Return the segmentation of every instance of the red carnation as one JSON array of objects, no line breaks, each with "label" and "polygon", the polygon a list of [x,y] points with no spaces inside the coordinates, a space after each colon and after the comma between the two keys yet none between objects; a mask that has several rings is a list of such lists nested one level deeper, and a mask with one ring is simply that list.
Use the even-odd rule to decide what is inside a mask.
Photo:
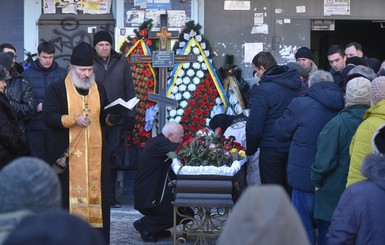
[{"label": "red carnation", "polygon": [[204,86],[209,87],[210,86],[210,82],[207,80],[202,81],[204,82]]},{"label": "red carnation", "polygon": [[152,40],[150,39],[146,39],[148,38],[144,39],[144,41],[146,44],[146,45],[150,47],[152,44]]},{"label": "red carnation", "polygon": [[209,111],[205,110],[202,112],[202,114],[204,117],[208,117],[209,115]]},{"label": "red carnation", "polygon": [[202,110],[200,109],[195,109],[194,112],[194,114],[198,116],[202,114]]},{"label": "red carnation", "polygon": [[200,98],[200,94],[197,92],[193,92],[193,96],[195,100],[196,99]]},{"label": "red carnation", "polygon": [[188,121],[188,117],[184,115],[181,117],[181,121],[183,122],[187,122]]},{"label": "red carnation", "polygon": [[196,101],[194,100],[190,100],[188,103],[189,106],[191,107],[195,107],[196,105]]},{"label": "red carnation", "polygon": [[212,94],[213,93],[213,89],[209,87],[206,89],[207,93],[208,94]]},{"label": "red carnation", "polygon": [[144,29],[139,31],[139,35],[143,37],[147,36],[148,32],[147,29]]},{"label": "red carnation", "polygon": [[198,106],[201,108],[204,108],[205,106],[205,102],[201,100],[198,102]]},{"label": "red carnation", "polygon": [[206,121],[204,118],[200,118],[199,121],[199,122],[201,125],[205,125]]},{"label": "red carnation", "polygon": [[144,137],[147,135],[147,131],[143,129],[141,129],[139,133],[139,136]]},{"label": "red carnation", "polygon": [[209,97],[207,94],[206,94],[202,95],[203,102],[204,101],[208,101]]},{"label": "red carnation", "polygon": [[202,85],[198,85],[196,89],[197,89],[198,92],[203,92],[204,90],[204,86]]},{"label": "red carnation", "polygon": [[187,115],[188,115],[192,114],[192,110],[190,108],[186,108],[185,113]]},{"label": "red carnation", "polygon": [[208,110],[211,110],[212,108],[212,104],[207,104],[206,106]]},{"label": "red carnation", "polygon": [[193,130],[194,132],[196,128],[194,124],[190,124],[192,125],[189,125],[189,130],[193,132]]},{"label": "red carnation", "polygon": [[147,84],[149,88],[153,88],[154,84],[154,80],[149,80],[148,79]]},{"label": "red carnation", "polygon": [[194,123],[198,123],[199,119],[197,116],[193,116],[192,119],[192,120]]}]

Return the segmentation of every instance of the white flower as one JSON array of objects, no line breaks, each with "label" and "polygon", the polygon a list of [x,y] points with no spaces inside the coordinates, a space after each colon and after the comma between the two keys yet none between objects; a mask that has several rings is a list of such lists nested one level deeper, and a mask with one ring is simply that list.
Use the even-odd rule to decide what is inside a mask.
[{"label": "white flower", "polygon": [[244,111],[243,110],[240,104],[236,104],[235,109],[236,114],[240,114]]},{"label": "white flower", "polygon": [[200,44],[202,49],[205,50],[206,48],[206,44],[207,43],[203,42],[201,43]]},{"label": "white flower", "polygon": [[181,50],[179,49],[176,50],[176,55],[180,55],[181,54]]},{"label": "white flower", "polygon": [[198,47],[194,47],[193,49],[193,53],[196,55],[197,55],[201,52],[200,51]]},{"label": "white flower", "polygon": [[181,84],[179,87],[179,91],[182,92],[186,91],[186,87],[187,88],[185,84]]},{"label": "white flower", "polygon": [[181,117],[179,116],[178,115],[175,119],[175,122],[179,123],[181,121]]},{"label": "white flower", "polygon": [[191,77],[195,74],[194,71],[195,70],[190,69],[187,71],[187,75]]},{"label": "white flower", "polygon": [[181,78],[177,78],[175,83],[176,85],[180,85],[182,83],[182,79]]},{"label": "white flower", "polygon": [[197,34],[194,30],[191,30],[190,32],[190,36],[193,37]]},{"label": "white flower", "polygon": [[202,40],[202,36],[200,35],[196,35],[195,37],[196,41],[201,42]]},{"label": "white flower", "polygon": [[179,109],[175,112],[179,115],[183,115],[184,111],[183,109]]},{"label": "white flower", "polygon": [[219,105],[223,102],[222,101],[220,98],[221,97],[216,97],[215,102],[218,106]]},{"label": "white flower", "polygon": [[169,121],[175,121],[175,119],[173,118],[169,118]]},{"label": "white flower", "polygon": [[188,102],[184,100],[179,103],[179,104],[182,108],[186,108],[188,106]]},{"label": "white flower", "polygon": [[178,74],[178,77],[183,77],[185,75],[185,71],[182,69],[181,69]]},{"label": "white flower", "polygon": [[190,81],[191,81],[189,77],[184,77],[183,80],[183,84],[187,84],[186,85],[190,83]]},{"label": "white flower", "polygon": [[194,42],[192,42],[191,47],[196,47],[196,43]]},{"label": "white flower", "polygon": [[197,57],[197,61],[201,63],[202,62],[205,60],[203,59],[202,55],[200,55]]},{"label": "white flower", "polygon": [[207,70],[207,67],[205,63],[202,63],[202,70]]},{"label": "white flower", "polygon": [[183,94],[183,98],[186,98],[184,99],[189,100],[191,96],[192,95],[188,92],[184,92]]},{"label": "white flower", "polygon": [[194,69],[198,70],[199,68],[200,70],[200,63],[196,62],[195,61],[192,65]]},{"label": "white flower", "polygon": [[190,67],[190,63],[188,62],[187,62],[183,64],[183,69],[188,69]]},{"label": "white flower", "polygon": [[186,33],[184,33],[184,39],[188,41],[190,39],[190,35]]},{"label": "white flower", "polygon": [[182,48],[185,46],[186,42],[179,42],[179,47]]},{"label": "white flower", "polygon": [[194,77],[193,79],[193,83],[196,85],[198,85],[199,84],[201,80],[197,77]]},{"label": "white flower", "polygon": [[209,56],[210,54],[208,50],[205,50],[204,52],[206,56]]},{"label": "white flower", "polygon": [[170,109],[169,116],[173,118],[175,117],[177,112],[175,111],[177,110],[173,109],[171,111]]},{"label": "white flower", "polygon": [[178,89],[179,91],[178,86],[175,86],[173,87],[171,92],[173,93],[171,94],[174,94],[178,93]]},{"label": "white flower", "polygon": [[212,117],[210,118],[206,118],[206,126],[209,126],[209,123]]},{"label": "white flower", "polygon": [[198,72],[197,70],[196,76],[197,74],[198,78],[203,78],[204,75],[203,71],[199,70]]},{"label": "white flower", "polygon": [[170,94],[168,97],[172,99],[176,98],[175,97],[175,95],[174,94]]},{"label": "white flower", "polygon": [[188,91],[195,91],[196,89],[196,85],[194,84],[189,84],[188,87]]},{"label": "white flower", "polygon": [[181,101],[182,95],[179,93],[177,93],[175,96],[175,100],[179,101],[180,99]]},{"label": "white flower", "polygon": [[230,96],[229,100],[232,105],[234,105],[238,102],[237,95],[236,97],[235,93],[232,93]]}]

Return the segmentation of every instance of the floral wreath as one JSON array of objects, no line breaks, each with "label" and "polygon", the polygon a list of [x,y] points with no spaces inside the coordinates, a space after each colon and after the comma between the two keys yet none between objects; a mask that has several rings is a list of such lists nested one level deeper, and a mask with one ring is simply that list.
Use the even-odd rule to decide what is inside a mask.
[{"label": "floral wreath", "polygon": [[190,21],[186,23],[186,28],[179,34],[179,39],[175,44],[173,48],[177,55],[197,55],[197,61],[190,63],[176,63],[168,81],[168,88],[167,95],[172,98],[178,101],[178,106],[175,108],[168,107],[168,120],[181,123],[186,133],[187,137],[194,135],[197,130],[207,127],[210,120],[217,114],[226,112],[229,102],[225,92],[216,72],[212,64],[211,55],[212,57],[211,49],[208,41],[204,39],[200,33],[201,25],[194,25],[194,21]]},{"label": "floral wreath", "polygon": [[[127,134],[128,146],[132,145],[136,145],[143,147],[148,139],[152,137],[151,129],[147,130],[145,126],[146,124],[145,118],[146,110],[150,107],[155,105],[155,102],[148,100],[148,92],[152,93],[156,90],[155,73],[150,63],[138,63],[136,64],[132,64],[132,76],[135,88],[136,96],[141,101],[136,105],[135,125],[134,129]],[[152,19],[144,22],[140,25],[139,30],[135,29],[136,38],[128,37],[128,41],[124,42],[120,49],[120,51],[124,52],[127,60],[130,61],[130,54],[146,55],[150,55],[151,53],[150,47],[152,46],[152,42],[148,37],[148,33],[151,29],[152,25]]]}]

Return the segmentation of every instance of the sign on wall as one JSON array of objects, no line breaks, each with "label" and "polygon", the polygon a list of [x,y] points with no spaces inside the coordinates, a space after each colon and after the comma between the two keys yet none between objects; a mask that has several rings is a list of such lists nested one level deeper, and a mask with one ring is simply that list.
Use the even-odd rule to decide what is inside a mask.
[{"label": "sign on wall", "polygon": [[111,0],[42,0],[43,12],[45,14],[61,14],[59,13],[66,14],[110,14],[111,10]]},{"label": "sign on wall", "polygon": [[350,0],[324,0],[324,16],[339,15],[350,15]]}]

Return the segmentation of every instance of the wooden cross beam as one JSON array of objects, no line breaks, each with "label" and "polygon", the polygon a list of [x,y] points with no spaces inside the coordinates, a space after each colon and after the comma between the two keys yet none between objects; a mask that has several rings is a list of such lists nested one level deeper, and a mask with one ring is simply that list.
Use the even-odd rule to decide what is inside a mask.
[{"label": "wooden cross beam", "polygon": [[178,32],[168,32],[167,27],[167,14],[160,14],[160,32],[149,32],[149,38],[154,39],[158,39],[159,37],[160,42],[159,47],[159,51],[154,51],[152,55],[136,55],[134,54],[130,55],[130,63],[152,63],[153,67],[158,68],[159,72],[157,81],[159,90],[158,94],[152,93],[148,93],[148,99],[157,102],[159,107],[158,119],[159,123],[158,132],[160,133],[166,121],[166,113],[167,105],[175,107],[177,106],[177,101],[173,99],[167,97],[167,67],[173,67],[175,62],[191,62],[195,61],[198,57],[191,55],[174,55],[174,51],[168,51],[167,46],[168,38],[177,38],[179,34]]}]

